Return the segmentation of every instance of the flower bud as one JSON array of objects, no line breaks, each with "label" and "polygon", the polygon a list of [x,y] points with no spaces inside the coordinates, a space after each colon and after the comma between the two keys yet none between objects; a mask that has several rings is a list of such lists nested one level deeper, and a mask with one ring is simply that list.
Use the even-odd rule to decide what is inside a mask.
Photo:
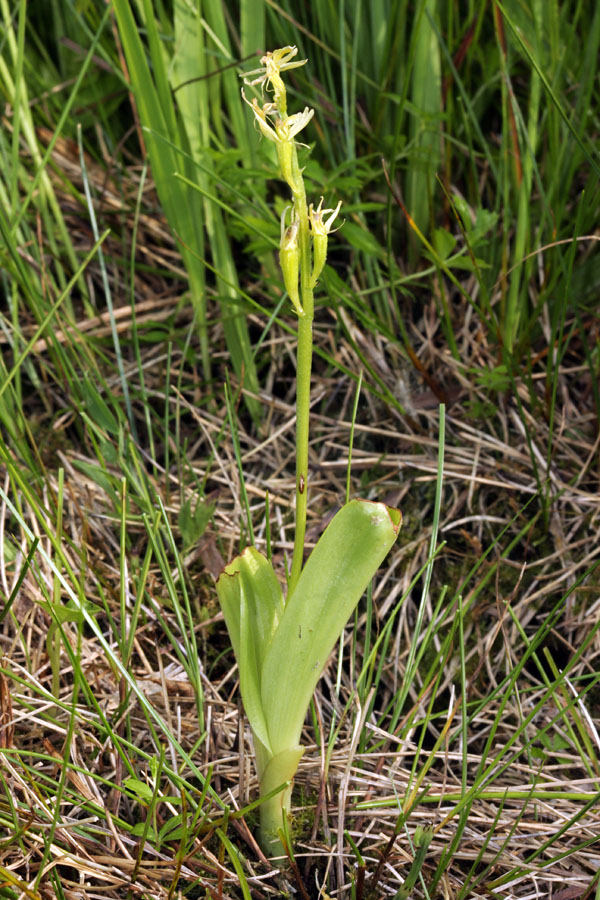
[{"label": "flower bud", "polygon": [[292,224],[288,227],[284,226],[287,207],[283,212],[281,219],[280,264],[285,286],[296,312],[300,317],[305,315],[300,301],[299,290],[299,275],[300,253],[298,240],[299,222],[296,216],[292,213]]},{"label": "flower bud", "polygon": [[323,269],[326,261],[327,253],[328,237],[326,233],[315,233],[313,241],[313,271],[311,281],[313,289],[316,285],[318,279]]}]

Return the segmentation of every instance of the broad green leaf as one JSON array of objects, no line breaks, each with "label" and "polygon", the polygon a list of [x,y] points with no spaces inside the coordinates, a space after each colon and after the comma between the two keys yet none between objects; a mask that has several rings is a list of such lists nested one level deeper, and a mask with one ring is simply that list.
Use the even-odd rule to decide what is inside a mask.
[{"label": "broad green leaf", "polygon": [[274,755],[297,746],[308,705],[327,660],[347,621],[368,584],[395,541],[401,524],[401,513],[380,503],[353,500],[339,511],[321,537],[305,565],[295,590],[287,602],[283,616],[268,648],[262,669],[261,686],[263,708],[268,727],[271,749]]},{"label": "broad green leaf", "polygon": [[240,647],[238,661],[240,676],[240,688],[246,714],[253,731],[270,751],[268,736],[268,730],[264,715],[260,693],[260,682],[262,658],[259,651],[259,644],[262,644],[255,633],[255,627],[258,631],[258,611],[263,610],[266,605],[260,577],[254,582],[248,585],[248,580],[242,577],[239,581],[240,621]]},{"label": "broad green leaf", "polygon": [[240,685],[245,711],[253,731],[270,752],[269,737],[264,718],[260,694],[261,668],[269,644],[283,614],[284,606],[282,591],[270,562],[253,547],[249,547],[225,568],[215,584],[240,672]]}]

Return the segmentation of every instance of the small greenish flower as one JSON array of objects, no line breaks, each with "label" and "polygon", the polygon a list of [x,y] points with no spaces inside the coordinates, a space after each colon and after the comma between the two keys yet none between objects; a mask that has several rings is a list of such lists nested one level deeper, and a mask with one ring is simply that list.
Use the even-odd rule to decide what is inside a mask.
[{"label": "small greenish flower", "polygon": [[288,141],[292,141],[296,136],[310,121],[314,114],[314,109],[305,106],[303,111],[292,115],[283,120],[276,122],[275,127],[279,140],[283,142]]},{"label": "small greenish flower", "polygon": [[[312,203],[309,208],[309,218],[311,231],[313,238],[313,268],[311,282],[313,289],[316,284],[317,280],[323,269],[325,264],[327,253],[328,236],[341,207],[342,201],[340,200],[334,209],[322,209],[323,198],[321,196],[319,206],[315,209]],[[326,220],[324,217],[330,214]]]},{"label": "small greenish flower", "polygon": [[[281,71],[299,67],[305,64],[308,60],[291,61],[298,51],[296,46],[288,46],[276,50],[267,52],[260,60],[263,67],[244,74],[244,82],[248,85],[255,85],[260,84],[263,89],[266,83],[268,89],[273,89],[275,103],[281,114],[285,117],[286,109],[286,89],[280,75]],[[251,76],[259,76],[254,78]]]},{"label": "small greenish flower", "polygon": [[270,102],[260,106],[256,97],[249,101],[242,90],[242,95],[246,103],[251,107],[262,134],[268,139],[276,143],[284,143],[292,141],[296,136],[310,121],[314,114],[314,109],[305,106],[304,111],[284,118],[279,117],[276,105]]},{"label": "small greenish flower", "polygon": [[301,304],[299,293],[299,273],[300,253],[298,240],[299,226],[299,218],[294,209],[292,215],[292,224],[286,228],[285,221],[288,206],[283,211],[281,218],[280,263],[286,289],[298,315],[303,317],[305,314]]},{"label": "small greenish flower", "polygon": [[242,88],[242,97],[251,108],[263,136],[276,144],[278,159],[284,178],[295,194],[298,189],[293,173],[293,162],[294,140],[296,136],[310,121],[315,111],[307,106],[302,112],[282,118],[275,103],[267,102],[261,106],[255,97],[249,102]]},{"label": "small greenish flower", "polygon": [[271,103],[266,103],[261,107],[257,99],[248,100],[243,89],[241,92],[244,100],[251,108],[263,136],[272,141],[276,142],[278,139],[275,129],[268,117],[277,112],[277,108],[275,104]]}]

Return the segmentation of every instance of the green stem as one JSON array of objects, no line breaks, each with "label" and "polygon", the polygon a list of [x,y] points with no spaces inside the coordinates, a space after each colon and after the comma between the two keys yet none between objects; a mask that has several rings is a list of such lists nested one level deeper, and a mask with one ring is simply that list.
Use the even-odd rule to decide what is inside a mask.
[{"label": "green stem", "polygon": [[298,164],[296,146],[293,148],[292,169],[296,188],[293,192],[295,209],[299,219],[299,234],[301,301],[304,315],[299,317],[298,328],[297,371],[296,422],[296,518],[293,557],[287,595],[289,600],[298,581],[302,569],[306,527],[308,484],[308,460],[311,370],[312,366],[312,326],[314,314],[314,301],[313,297],[308,209],[302,173]]},{"label": "green stem", "polygon": [[283,815],[289,816],[289,811],[291,807],[291,800],[292,788],[291,786],[284,791],[262,802],[260,809],[259,843],[267,857],[285,857],[285,849],[279,834],[283,828]]},{"label": "green stem", "polygon": [[[270,857],[276,856],[285,857],[285,849],[279,835],[284,828],[284,819],[289,826],[289,817],[291,808],[292,784],[303,750],[302,746],[294,746],[274,756],[254,735],[254,741],[261,798],[260,813],[259,841],[265,854]],[[287,782],[288,786],[282,790],[278,789]],[[272,796],[267,795],[277,790]]]}]

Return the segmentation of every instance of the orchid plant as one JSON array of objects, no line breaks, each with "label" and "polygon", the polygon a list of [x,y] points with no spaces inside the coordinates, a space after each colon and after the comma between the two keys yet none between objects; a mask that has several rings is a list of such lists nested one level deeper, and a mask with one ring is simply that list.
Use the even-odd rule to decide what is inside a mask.
[{"label": "orchid plant", "polygon": [[291,190],[292,201],[281,217],[280,262],[284,285],[298,320],[295,538],[291,568],[285,594],[270,561],[256,547],[249,547],[226,567],[217,580],[216,587],[238,666],[243,705],[252,731],[261,798],[259,839],[266,854],[281,857],[291,803],[292,783],[304,750],[300,742],[306,713],[315,688],[333,648],[363,592],[396,539],[402,521],[401,512],[376,502],[353,500],[345,504],[330,523],[303,565],[309,480],[308,459],[310,385],[312,356],[313,293],[326,261],[328,239],[342,203],[323,210],[323,197],[317,206],[307,204],[304,180],[298,161],[296,137],[314,117],[312,108],[288,116],[286,91],[281,72],[306,64],[306,60],[294,60],[298,48],[289,46],[263,55],[260,68],[245,75],[245,82],[273,95],[261,104],[242,95],[251,108],[262,135],[275,144],[282,177]]}]

